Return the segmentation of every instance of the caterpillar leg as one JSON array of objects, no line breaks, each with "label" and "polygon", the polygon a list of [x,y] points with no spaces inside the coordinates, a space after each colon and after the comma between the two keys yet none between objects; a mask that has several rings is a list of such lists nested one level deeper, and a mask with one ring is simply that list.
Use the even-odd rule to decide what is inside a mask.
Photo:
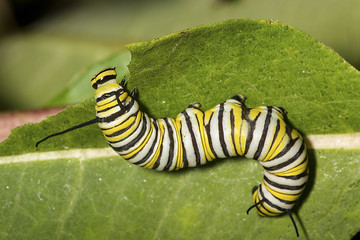
[{"label": "caterpillar leg", "polygon": [[[264,198],[260,200],[261,201],[256,202],[252,205],[250,206],[246,212],[248,215],[250,211],[250,210],[255,207],[264,202],[265,200]],[[254,186],[252,189],[252,195],[254,195],[254,193],[258,190],[258,186]]]},{"label": "caterpillar leg", "polygon": [[127,106],[126,107],[128,112],[130,109],[131,109],[134,104],[135,100],[135,87],[132,92],[130,94],[131,99]]},{"label": "caterpillar leg", "polygon": [[287,115],[287,111],[282,107],[278,107],[279,110],[280,108],[280,110],[285,117]]},{"label": "caterpillar leg", "polygon": [[136,94],[135,89],[135,87],[130,94],[131,99],[132,98],[135,98],[135,92]]},{"label": "caterpillar leg", "polygon": [[238,101],[242,104],[245,104],[245,102],[247,98],[244,96],[240,94],[238,94],[232,97],[232,99],[234,99]]},{"label": "caterpillar leg", "polygon": [[[125,113],[127,111],[133,106],[135,99],[135,87],[132,92],[130,94],[131,99],[129,103],[125,106],[124,105],[120,100],[120,96],[123,90],[121,89],[120,89],[115,93],[116,99],[121,110],[121,114]],[[123,81],[125,78],[124,76],[124,78]],[[121,84],[123,84],[122,82]]]},{"label": "caterpillar leg", "polygon": [[120,86],[124,88],[126,84],[125,82],[126,78],[126,76],[124,76],[120,83]]},{"label": "caterpillar leg", "polygon": [[120,100],[121,91],[123,91],[119,89],[119,90],[115,92],[115,96],[118,104],[121,110],[120,114],[122,114],[126,112],[126,108]]},{"label": "caterpillar leg", "polygon": [[188,108],[192,108],[199,109],[201,106],[202,105],[198,102],[195,102],[191,103],[188,107]]}]

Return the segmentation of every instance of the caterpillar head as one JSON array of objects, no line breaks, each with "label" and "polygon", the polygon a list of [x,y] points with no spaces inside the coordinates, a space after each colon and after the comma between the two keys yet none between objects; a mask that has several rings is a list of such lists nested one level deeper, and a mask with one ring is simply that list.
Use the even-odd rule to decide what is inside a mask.
[{"label": "caterpillar head", "polygon": [[124,92],[125,82],[125,76],[119,84],[117,83],[116,78],[116,73],[115,68],[106,68],[101,71],[94,76],[91,80],[91,84],[95,91],[95,99],[97,103],[95,108],[97,112],[97,116],[101,118],[101,114],[99,114],[99,111],[103,113],[106,108],[112,108],[116,103],[120,110],[117,114],[121,115],[129,111],[136,101],[134,100],[135,94],[135,89],[131,92],[129,96],[125,90]]},{"label": "caterpillar head", "polygon": [[116,73],[115,68],[106,68],[96,74],[91,80],[91,86],[95,89],[97,89],[104,85],[108,84],[112,84],[117,83],[116,80]]},{"label": "caterpillar head", "polygon": [[[96,74],[91,80],[91,85],[95,90],[96,88],[95,94],[95,98],[97,102],[98,103],[103,102],[101,103],[106,103],[110,101],[111,99],[115,99],[115,95],[119,92],[121,96],[123,92],[124,93],[122,84],[119,85],[116,80],[116,76],[117,76],[115,69],[116,68],[105,68]],[[126,94],[122,97],[121,101],[122,101],[126,98],[127,94]]]}]

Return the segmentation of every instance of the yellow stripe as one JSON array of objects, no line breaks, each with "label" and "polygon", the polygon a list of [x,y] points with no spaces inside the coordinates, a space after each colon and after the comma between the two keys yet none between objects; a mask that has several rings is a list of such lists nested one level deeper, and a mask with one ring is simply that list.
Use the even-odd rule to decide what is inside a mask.
[{"label": "yellow stripe", "polygon": [[[106,135],[110,135],[114,133],[122,130],[128,127],[132,124],[134,125],[131,127],[125,132],[123,134],[129,135],[132,131],[133,132],[140,123],[140,121],[143,117],[143,115],[141,111],[138,111],[138,114],[129,118],[117,126],[113,127],[112,128],[103,130],[103,133]],[[134,120],[136,122],[133,124]]]},{"label": "yellow stripe", "polygon": [[[139,126],[141,118],[143,117],[141,117],[134,119],[134,117],[132,117],[131,120],[136,120],[136,122],[131,127],[121,134],[120,134],[116,136],[111,137],[105,136],[108,141],[113,141],[111,142],[120,141],[128,136],[134,131],[137,130],[135,129]],[[112,132],[116,132],[121,130],[120,127],[123,128],[125,128],[123,124],[120,124],[120,125],[109,130],[102,131],[104,132],[106,131],[111,133]],[[127,121],[126,124],[127,125],[131,124],[130,121]]]},{"label": "yellow stripe", "polygon": [[172,122],[176,130],[176,133],[178,142],[178,146],[177,157],[175,167],[176,170],[180,169],[184,167],[183,160],[183,151],[182,140],[180,134],[181,124],[180,113],[175,120],[171,119]]},{"label": "yellow stripe", "polygon": [[95,107],[96,111],[98,111],[104,108],[106,108],[107,105],[112,101],[113,101],[115,102],[112,103],[117,104],[117,101],[114,101],[115,100],[115,96],[112,97],[108,98],[107,98],[98,102],[97,103]]},{"label": "yellow stripe", "polygon": [[204,114],[201,110],[197,109],[192,109],[193,112],[198,121],[199,125],[197,130],[200,132],[201,140],[201,145],[205,155],[206,161],[210,161],[214,159],[215,159],[215,157],[211,151],[210,149],[208,137],[205,130],[204,123]]},{"label": "yellow stripe", "polygon": [[[117,83],[108,83],[104,85],[103,85],[99,88],[95,90],[94,94],[95,98],[98,98],[104,94],[108,92],[111,92],[117,89],[121,88],[119,84]],[[120,94],[120,100],[122,101],[129,95],[125,92],[122,92],[122,94]],[[100,101],[99,103],[101,103]]]},{"label": "yellow stripe", "polygon": [[280,199],[288,201],[295,201],[301,196],[302,190],[300,193],[296,194],[282,193],[274,190],[269,187],[266,184],[264,185],[270,193]]},{"label": "yellow stripe", "polygon": [[97,116],[100,118],[105,118],[109,116],[118,112],[118,109],[114,108],[110,108],[110,109],[104,112],[97,112]]},{"label": "yellow stripe", "polygon": [[256,117],[256,116],[260,114],[259,118],[260,117],[265,113],[263,113],[263,109],[262,109],[263,107],[256,107],[258,108],[254,108],[250,109],[250,111],[248,115],[250,119],[250,120],[254,120]]},{"label": "yellow stripe", "polygon": [[215,108],[212,108],[204,112],[204,123],[207,123],[205,124],[209,123],[210,118],[211,114],[215,111]]},{"label": "yellow stripe", "polygon": [[[302,163],[303,164],[299,164],[299,165],[288,170],[283,172],[275,173],[273,174],[280,176],[295,176],[304,173],[306,171],[308,171],[308,160],[306,159],[307,160]],[[305,154],[306,158],[308,157]]]},{"label": "yellow stripe", "polygon": [[[262,161],[266,161],[271,160],[273,156],[275,156],[281,152],[284,148],[288,141],[288,137],[286,134],[286,125],[284,121],[280,120],[279,125],[280,123],[280,128],[277,136],[271,148],[267,150],[267,153],[265,157]],[[274,137],[275,131],[275,130],[274,130],[273,135]]]},{"label": "yellow stripe", "polygon": [[157,121],[159,125],[160,135],[160,139],[159,139],[157,148],[155,153],[149,162],[142,167],[144,167],[150,169],[152,168],[156,161],[159,157],[159,156],[163,142],[164,131],[164,125],[163,127],[164,122],[162,121]]},{"label": "yellow stripe", "polygon": [[[282,213],[280,212],[276,213],[270,212],[259,204],[257,207],[257,208],[255,207],[259,215],[262,216],[276,216]],[[260,201],[259,195],[258,191],[260,190],[258,189],[254,192],[253,197],[254,204]],[[265,201],[263,204],[266,205]],[[274,209],[274,211],[278,211],[276,210]]]},{"label": "yellow stripe", "polygon": [[116,71],[113,69],[109,69],[109,70],[102,72],[104,73],[99,74],[99,73],[93,77],[91,81],[91,85],[95,84],[98,81],[102,78],[108,75],[115,75],[116,77]]},{"label": "yellow stripe", "polygon": [[215,111],[215,107],[204,112],[203,119],[204,119],[203,124],[204,133],[205,137],[205,142],[204,149],[207,154],[207,159],[210,161],[216,158],[214,154],[211,150],[209,142],[209,138],[206,131],[205,132],[205,127],[204,125],[209,123],[211,114]]},{"label": "yellow stripe", "polygon": [[115,89],[119,88],[119,85],[116,83],[107,83],[109,84],[102,85],[100,88],[96,89],[94,93],[96,99],[97,98],[98,98],[104,94],[104,93],[113,91]]},{"label": "yellow stripe", "polygon": [[241,120],[240,135],[240,152],[241,156],[243,156],[245,152],[247,138],[248,136],[249,127],[249,123],[245,120],[243,120],[242,122]]},{"label": "yellow stripe", "polygon": [[152,134],[154,127],[152,122],[150,120],[150,130],[148,134],[144,140],[141,144],[140,146],[139,146],[135,149],[129,153],[122,155],[121,156],[126,159],[129,159],[130,158],[135,154],[142,150],[145,145],[148,141]]},{"label": "yellow stripe", "polygon": [[[253,194],[253,203],[255,204],[259,202],[260,201],[258,192],[258,188]],[[255,207],[256,210],[260,216],[266,216],[266,215],[262,213],[262,212],[258,210],[258,208],[264,210],[262,211],[266,211],[266,210],[262,208],[260,204],[258,205],[256,206],[258,207]]]},{"label": "yellow stripe", "polygon": [[[232,146],[235,146],[234,153],[238,153],[240,156],[242,152],[241,149],[241,141],[240,136],[241,126],[242,118],[241,120],[242,110],[238,104],[231,104],[233,110],[234,118],[234,129],[232,129],[234,132],[234,142],[235,141]],[[230,138],[230,142],[232,142],[233,140],[231,136],[229,136]]]}]

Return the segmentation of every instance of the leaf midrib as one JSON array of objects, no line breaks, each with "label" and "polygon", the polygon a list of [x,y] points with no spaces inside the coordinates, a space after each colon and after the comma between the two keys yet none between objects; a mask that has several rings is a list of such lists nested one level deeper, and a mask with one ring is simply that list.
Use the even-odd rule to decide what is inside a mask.
[{"label": "leaf midrib", "polygon": [[[77,149],[63,150],[44,152],[38,152],[28,153],[20,155],[8,156],[0,157],[0,165],[4,164],[19,163],[41,161],[45,161],[61,159],[79,159],[81,163],[84,160],[100,158],[107,157],[115,157],[119,155],[109,147],[105,148],[91,148]],[[360,149],[360,133],[350,133],[348,134],[338,134],[316,135],[309,135],[305,137],[307,143],[308,149],[318,150],[321,149],[338,149],[343,150]]]}]

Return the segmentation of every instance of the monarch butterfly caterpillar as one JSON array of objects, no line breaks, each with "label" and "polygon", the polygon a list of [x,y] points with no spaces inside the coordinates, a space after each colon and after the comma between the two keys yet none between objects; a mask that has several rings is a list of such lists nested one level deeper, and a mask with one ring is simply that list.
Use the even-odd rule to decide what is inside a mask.
[{"label": "monarch butterfly caterpillar", "polygon": [[284,120],[285,114],[279,107],[266,107],[246,108],[244,96],[238,95],[204,112],[199,109],[200,103],[193,103],[174,119],[170,118],[153,119],[141,111],[135,97],[135,89],[129,94],[124,90],[125,76],[119,85],[116,80],[116,73],[115,68],[106,68],[95,75],[91,80],[91,85],[95,89],[96,111],[96,118],[65,130],[48,136],[36,143],[36,147],[42,142],[51,137],[65,133],[94,123],[98,124],[110,146],[126,160],[138,166],[163,171],[169,171],[187,167],[193,167],[201,165],[216,158],[226,158],[234,156],[243,156],[259,161],[264,168],[264,177],[262,183],[253,189],[253,198],[254,204],[248,209],[247,214],[254,206],[261,216],[274,216],[287,213],[293,223],[297,236],[299,236],[296,224],[291,214],[291,210],[304,190],[308,177],[308,164],[306,147],[303,137]]}]

